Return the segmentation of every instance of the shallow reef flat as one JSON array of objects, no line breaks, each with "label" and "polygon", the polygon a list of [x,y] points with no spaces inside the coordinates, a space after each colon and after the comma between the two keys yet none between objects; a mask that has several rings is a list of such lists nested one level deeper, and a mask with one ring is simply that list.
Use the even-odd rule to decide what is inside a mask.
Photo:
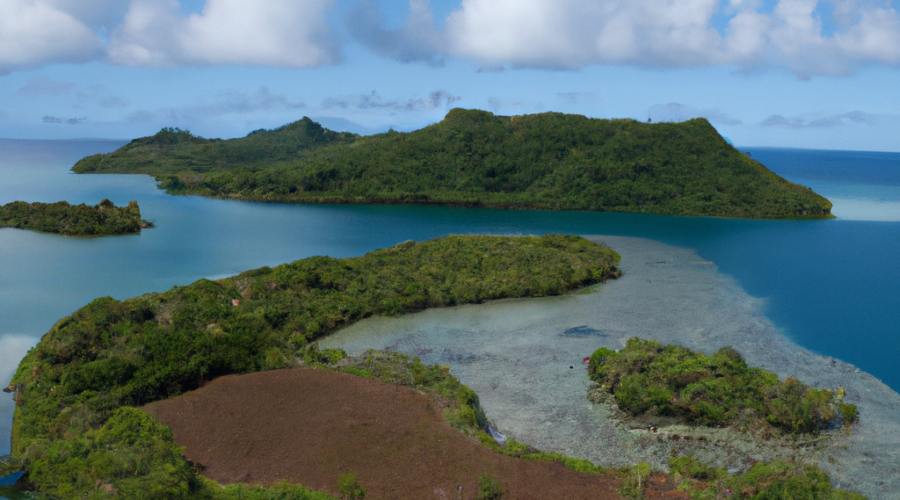
[{"label": "shallow reef flat", "polygon": [[[731,277],[718,272],[714,263],[701,259],[694,251],[640,238],[593,236],[591,240],[604,242],[621,253],[622,278],[569,296],[499,301],[485,304],[431,310],[395,318],[373,318],[359,322],[321,341],[321,347],[339,347],[354,355],[369,348],[388,349],[418,356],[425,362],[446,364],[460,381],[477,392],[487,415],[502,432],[538,448],[590,460],[603,465],[627,465],[645,461],[657,468],[667,468],[669,454],[694,452],[701,459],[714,461],[733,470],[745,469],[754,459],[795,459],[817,463],[830,474],[834,486],[863,494],[872,500],[900,498],[900,396],[876,378],[846,363],[814,353],[791,342],[764,314],[765,300],[749,296]],[[619,422],[609,406],[590,402],[586,396],[591,387],[582,359],[599,347],[618,349],[633,335],[711,353],[723,346],[733,346],[751,366],[759,366],[785,377],[791,375],[812,386],[826,388],[845,387],[846,401],[859,406],[860,420],[847,432],[833,431],[795,441],[781,439],[759,442],[744,435],[720,429],[704,430],[661,425],[653,430]]]}]

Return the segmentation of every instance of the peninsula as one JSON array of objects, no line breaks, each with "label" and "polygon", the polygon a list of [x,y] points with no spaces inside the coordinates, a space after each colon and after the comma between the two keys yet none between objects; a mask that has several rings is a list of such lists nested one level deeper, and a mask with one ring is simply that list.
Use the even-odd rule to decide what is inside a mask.
[{"label": "peninsula", "polygon": [[142,228],[154,227],[152,223],[142,220],[139,207],[136,201],[131,201],[127,206],[118,207],[108,199],[104,199],[99,204],[92,206],[84,204],[72,205],[65,201],[53,203],[31,203],[16,201],[0,206],[0,228],[9,227],[79,237],[90,237],[139,233]]},{"label": "peninsula", "polygon": [[372,315],[392,315],[429,308],[515,297],[556,295],[618,276],[618,253],[579,237],[550,235],[541,237],[452,236],[420,243],[411,241],[351,259],[315,257],[271,268],[266,267],[218,281],[203,280],[164,292],[121,301],[101,297],[59,321],[23,359],[8,389],[17,401],[12,440],[12,456],[24,462],[29,484],[54,498],[86,498],[105,484],[128,498],[237,498],[237,492],[210,487],[180,452],[169,429],[134,408],[174,397],[222,375],[248,373],[341,359],[337,352],[316,350],[311,342],[341,327]]},{"label": "peninsula", "polygon": [[501,117],[485,111],[454,109],[441,122],[410,133],[390,132],[366,137],[331,131],[307,118],[276,129],[255,131],[243,138],[225,140],[200,138],[180,129],[164,129],[154,136],[136,139],[114,152],[86,157],[72,166],[75,173],[142,173],[154,176],[169,193],[272,202],[430,204],[522,209],[580,210],[742,218],[830,218],[831,203],[810,189],[787,181],[726,142],[704,118],[678,123],[643,123],[629,119],[604,120],[559,113]]}]

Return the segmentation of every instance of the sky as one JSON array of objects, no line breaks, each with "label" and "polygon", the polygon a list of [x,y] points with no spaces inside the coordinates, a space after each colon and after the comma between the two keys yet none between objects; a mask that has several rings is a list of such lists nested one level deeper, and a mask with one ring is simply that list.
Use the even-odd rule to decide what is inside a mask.
[{"label": "sky", "polygon": [[151,135],[163,127],[179,127],[205,137],[236,138],[261,128],[273,128],[309,116],[329,128],[366,134],[392,129],[413,130],[438,121],[453,107],[484,109],[504,116],[554,111],[599,117],[673,122],[703,116],[736,145],[900,152],[900,7],[887,0],[178,0],[0,0],[0,137],[32,139],[130,138]]}]

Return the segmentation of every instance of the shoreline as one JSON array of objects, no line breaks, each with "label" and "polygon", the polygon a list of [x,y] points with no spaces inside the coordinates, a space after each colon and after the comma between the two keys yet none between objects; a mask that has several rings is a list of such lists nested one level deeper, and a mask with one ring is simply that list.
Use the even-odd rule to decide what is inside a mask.
[{"label": "shoreline", "polygon": [[[764,367],[783,378],[792,374],[811,386],[830,388],[846,387],[847,401],[859,405],[860,420],[848,434],[829,433],[823,442],[797,453],[797,458],[819,462],[837,487],[861,493],[873,500],[900,498],[900,459],[895,451],[900,448],[900,396],[873,376],[849,364],[816,354],[790,341],[763,313],[765,300],[750,297],[731,277],[719,273],[714,263],[700,259],[694,251],[641,238],[588,236],[592,241],[603,241],[621,254],[623,277],[579,294],[548,298],[507,300],[484,304],[426,311],[396,318],[369,318],[321,340],[321,347],[340,347],[354,355],[368,348],[389,349],[417,356],[427,363],[448,364],[456,377],[478,393],[488,417],[504,433],[538,448],[590,460],[602,465],[622,465],[646,461],[656,468],[666,468],[674,441],[614,423],[606,409],[586,399],[590,384],[580,360],[598,347],[621,348],[628,337],[650,338],[710,353],[726,345],[737,349],[750,365]],[[739,467],[741,460],[761,459],[760,452],[731,442],[735,454],[729,467]]]}]

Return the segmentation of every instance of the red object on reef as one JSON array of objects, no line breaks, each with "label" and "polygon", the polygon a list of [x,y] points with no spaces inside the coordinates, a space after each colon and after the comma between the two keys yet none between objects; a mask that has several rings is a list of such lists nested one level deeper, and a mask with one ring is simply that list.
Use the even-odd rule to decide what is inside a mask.
[{"label": "red object on reef", "polygon": [[582,359],[582,364],[586,364],[589,363],[590,359],[590,357],[586,357]]}]

